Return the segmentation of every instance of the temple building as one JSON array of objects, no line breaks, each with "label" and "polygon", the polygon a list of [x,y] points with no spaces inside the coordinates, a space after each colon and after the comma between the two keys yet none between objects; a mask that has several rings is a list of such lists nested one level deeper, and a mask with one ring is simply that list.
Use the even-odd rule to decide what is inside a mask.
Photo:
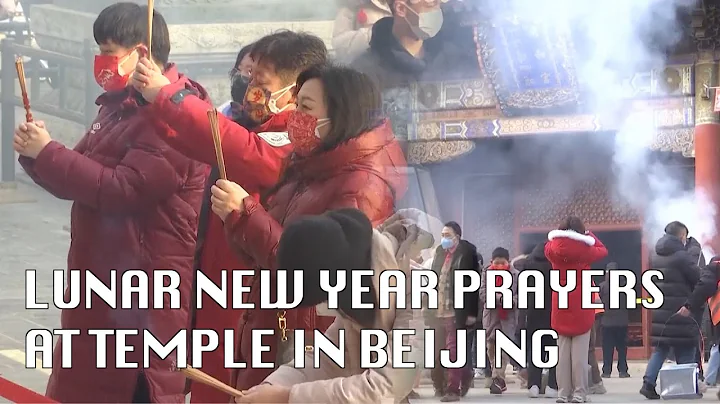
[{"label": "temple building", "polygon": [[[529,247],[546,240],[548,231],[556,228],[566,215],[577,215],[608,246],[609,257],[596,265],[599,270],[612,261],[639,274],[646,269],[657,238],[648,228],[649,221],[656,228],[676,219],[671,210],[658,212],[658,201],[642,199],[658,197],[658,186],[647,183],[665,180],[674,184],[663,197],[678,197],[702,189],[707,199],[708,221],[719,224],[713,213],[720,200],[720,118],[713,108],[718,78],[717,34],[720,9],[716,1],[699,2],[696,9],[679,11],[682,39],[667,49],[658,50],[666,62],[662,68],[635,71],[620,79],[625,94],[612,111],[591,106],[591,83],[581,81],[578,72],[582,52],[573,47],[578,33],[536,20],[520,20],[514,16],[483,15],[485,0],[455,0],[446,5],[463,17],[465,33],[473,36],[475,47],[482,73],[465,81],[421,83],[412,89],[416,127],[409,132],[408,158],[413,164],[414,188],[405,203],[410,206],[421,204],[426,211],[445,220],[457,220],[463,227],[463,237],[476,244],[484,256],[498,246],[508,247],[514,255],[528,252]],[[648,358],[651,350],[648,330],[650,317],[645,309],[631,311],[630,358]],[[634,120],[651,132],[643,151],[630,150],[635,134],[627,124]],[[662,174],[654,173],[652,178],[628,181],[641,167],[622,167],[634,163],[663,167]],[[720,238],[700,241],[720,252]]]}]

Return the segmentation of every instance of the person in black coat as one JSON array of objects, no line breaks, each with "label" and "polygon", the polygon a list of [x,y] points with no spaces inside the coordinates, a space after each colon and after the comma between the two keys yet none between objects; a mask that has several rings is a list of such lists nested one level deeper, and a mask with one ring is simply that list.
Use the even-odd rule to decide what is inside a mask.
[{"label": "person in black coat", "polygon": [[684,317],[688,317],[704,307],[707,303],[708,299],[715,295],[718,290],[718,284],[720,281],[720,256],[714,256],[709,263],[702,271],[699,280],[686,302],[677,313]]},{"label": "person in black coat", "polygon": [[[546,243],[539,243],[527,257],[524,268],[525,271],[532,270],[538,271],[542,274],[544,281],[544,296],[545,300],[543,306],[536,308],[534,297],[528,299],[528,309],[520,314],[525,317],[525,322],[528,340],[531,340],[533,333],[538,330],[544,330],[551,329],[551,323],[552,291],[550,287],[550,271],[553,267],[546,257],[544,252]],[[540,395],[542,386],[542,369],[538,368],[533,365],[531,360],[532,352],[532,344],[529,344],[528,355],[528,387],[530,397],[537,397]],[[546,397],[557,398],[558,390],[555,367],[549,369],[549,376],[545,393]],[[542,343],[542,352],[547,360],[547,347],[556,345],[556,341],[551,336],[544,336]]]},{"label": "person in black coat", "polygon": [[460,15],[449,8],[441,9],[441,1],[414,1],[386,0],[392,15],[379,20],[372,26],[369,49],[357,57],[350,65],[355,69],[371,77],[382,91],[383,97],[383,111],[390,119],[395,136],[399,139],[413,138],[413,105],[427,103],[426,108],[431,108],[435,96],[416,96],[412,88],[417,83],[439,81],[473,79],[482,73],[475,51],[476,47],[472,27],[464,26],[459,22]]},{"label": "person in black coat", "polygon": [[[720,280],[720,256],[716,256],[711,259],[709,264],[702,269],[701,276],[692,293],[685,304],[677,313],[684,317],[692,317],[697,318],[696,313],[702,313],[707,306],[707,301],[717,293]],[[718,343],[717,338],[720,324],[714,326],[714,334],[716,339],[715,343]],[[720,307],[710,307],[711,313],[719,311]]]},{"label": "person in black coat", "polygon": [[[696,240],[689,237],[686,245],[686,249],[694,262],[696,262],[701,269],[705,267],[704,262],[701,266],[700,264],[703,259],[701,248]],[[699,341],[695,355],[695,361],[698,365],[699,369],[699,379],[704,381],[705,377],[703,363],[704,365],[704,357],[702,336],[700,336]],[[695,320],[698,324],[702,325],[705,312],[708,310],[707,305],[694,308],[692,315]]]},{"label": "person in black coat", "polygon": [[610,287],[609,283],[610,271],[617,270],[618,266],[616,262],[611,262],[606,267],[605,279],[599,286],[600,290],[599,292],[600,298],[604,306],[604,312],[601,319],[601,324],[603,360],[602,375],[603,378],[609,378],[612,372],[614,352],[617,351],[618,357],[617,369],[619,373],[619,378],[629,378],[627,358],[627,345],[629,318],[629,311],[622,303],[618,309],[610,309]]},{"label": "person in black coat", "polygon": [[696,321],[691,317],[677,315],[678,311],[686,304],[700,278],[700,270],[696,262],[686,249],[683,240],[687,233],[684,226],[668,226],[667,233],[657,241],[655,253],[651,258],[651,268],[661,271],[664,279],[656,279],[655,283],[664,296],[664,301],[661,307],[652,312],[651,342],[656,347],[648,363],[640,392],[645,398],[656,399],[660,398],[655,389],[659,371],[669,354],[673,349],[678,364],[686,364],[695,363],[695,358],[699,337],[699,328]]},{"label": "person in black coat", "polygon": [[[665,229],[666,234],[674,233],[680,238],[691,257],[698,265],[701,269],[705,267],[705,260],[702,251],[701,245],[697,239],[689,236],[689,230],[687,226],[681,222],[675,221],[668,224]],[[697,349],[695,355],[695,361],[698,365],[700,374],[700,379],[704,381],[704,373],[703,368],[704,358],[704,354],[701,350],[702,345],[702,341],[698,340]],[[698,308],[693,313],[693,317],[697,322],[698,324],[702,324],[706,307]]]},{"label": "person in black coat", "polygon": [[[444,370],[440,365],[440,349],[457,345],[456,336],[456,330],[463,330],[474,329],[478,319],[479,309],[479,291],[465,293],[463,297],[463,309],[456,309],[453,301],[454,295],[453,274],[454,270],[473,270],[480,273],[479,255],[476,246],[462,238],[462,230],[459,224],[451,221],[445,224],[442,230],[441,245],[437,247],[431,269],[438,275],[438,310],[426,310],[426,320],[435,329],[436,367],[432,370],[431,375],[437,396],[441,396],[446,400],[456,401],[468,391],[473,378],[473,374],[470,361],[462,369],[447,369],[447,378]],[[470,278],[465,278],[465,286],[470,287]]]}]

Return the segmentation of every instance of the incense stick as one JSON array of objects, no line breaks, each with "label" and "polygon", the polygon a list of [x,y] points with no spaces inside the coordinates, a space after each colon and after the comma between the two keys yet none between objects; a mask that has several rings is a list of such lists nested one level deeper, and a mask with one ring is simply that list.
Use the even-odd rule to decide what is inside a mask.
[{"label": "incense stick", "polygon": [[244,393],[231,387],[212,377],[201,371],[188,366],[187,368],[177,369],[180,372],[184,374],[187,378],[218,390],[230,395],[233,397],[242,397]]},{"label": "incense stick", "polygon": [[226,170],[222,150],[222,146],[219,131],[218,116],[218,112],[215,108],[207,111],[208,119],[209,119],[215,150],[218,167],[221,179],[227,179]]},{"label": "incense stick", "polygon": [[148,0],[148,13],[147,17],[148,35],[147,40],[148,56],[147,56],[149,60],[152,60],[152,55],[151,51],[152,47],[152,37],[153,27],[154,5],[154,0]]},{"label": "incense stick", "polygon": [[15,62],[17,73],[18,78],[20,85],[22,100],[23,104],[26,114],[26,122],[33,122],[33,118],[32,114],[30,110],[30,104],[27,90],[26,79],[23,62],[21,57],[17,57]]}]

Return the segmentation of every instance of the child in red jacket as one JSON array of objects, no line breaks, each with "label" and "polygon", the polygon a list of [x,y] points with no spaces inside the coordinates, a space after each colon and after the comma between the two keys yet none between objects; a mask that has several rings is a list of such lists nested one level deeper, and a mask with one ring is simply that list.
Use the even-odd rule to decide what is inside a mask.
[{"label": "child in red jacket", "polygon": [[577,287],[568,294],[567,307],[559,307],[559,294],[553,291],[552,304],[552,328],[558,332],[559,361],[557,368],[557,377],[559,392],[558,403],[570,402],[575,403],[585,403],[588,390],[588,353],[591,331],[595,318],[595,310],[591,308],[582,308],[582,289],[581,272],[589,268],[592,263],[607,256],[607,249],[593,234],[587,231],[581,219],[570,215],[559,227],[548,234],[548,242],[545,247],[545,254],[552,265],[553,271],[559,271],[561,285],[566,285],[569,277],[574,277]]}]

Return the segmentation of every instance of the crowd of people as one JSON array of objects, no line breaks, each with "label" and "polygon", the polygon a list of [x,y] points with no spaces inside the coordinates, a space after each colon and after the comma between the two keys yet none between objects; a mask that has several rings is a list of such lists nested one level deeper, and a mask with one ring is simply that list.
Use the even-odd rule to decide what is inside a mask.
[{"label": "crowd of people", "polygon": [[[40,121],[19,124],[13,143],[25,172],[40,186],[57,197],[73,201],[68,268],[86,268],[108,283],[110,270],[136,269],[173,268],[181,275],[182,309],[122,312],[94,301],[92,310],[62,310],[61,327],[83,330],[72,347],[73,368],[59,367],[63,340],[58,340],[46,395],[59,402],[184,402],[187,392],[195,403],[229,402],[228,394],[199,383],[189,384],[181,373],[171,371],[171,359],[153,356],[148,369],[118,369],[111,354],[104,369],[95,367],[96,341],[85,332],[91,328],[148,328],[159,340],[168,341],[179,329],[236,329],[237,341],[225,342],[221,331],[218,350],[203,354],[203,372],[244,392],[237,403],[339,403],[403,401],[414,397],[421,373],[416,369],[361,369],[356,351],[348,349],[345,369],[323,360],[319,369],[297,369],[289,363],[294,347],[292,330],[305,330],[307,342],[318,329],[334,340],[344,328],[347,346],[357,346],[361,328],[386,330],[429,327],[436,329],[436,349],[446,348],[455,360],[458,330],[487,329],[488,367],[482,371],[491,395],[507,391],[506,367],[515,364],[505,355],[495,357],[495,329],[514,336],[521,330],[555,329],[558,333],[559,365],[550,369],[519,369],[530,397],[548,396],[560,402],[586,402],[588,394],[605,394],[602,379],[612,374],[613,351],[617,351],[617,375],[629,378],[627,359],[628,311],[608,309],[608,283],[602,281],[596,300],[606,304],[602,313],[581,307],[581,286],[570,293],[568,309],[559,310],[557,293],[546,293],[548,309],[487,309],[487,270],[507,270],[515,279],[522,270],[559,271],[562,284],[574,268],[577,276],[609,253],[601,241],[587,229],[580,218],[570,216],[527,254],[512,259],[507,245],[494,249],[486,266],[475,245],[463,239],[461,225],[448,221],[438,235],[428,228],[426,215],[415,209],[396,210],[408,187],[402,139],[408,137],[407,117],[388,107],[388,94],[425,79],[471,77],[479,67],[475,56],[453,38],[460,25],[445,20],[440,0],[371,0],[341,8],[334,37],[340,61],[331,61],[322,39],[306,33],[279,30],[241,49],[230,74],[232,100],[222,105],[218,124],[227,177],[221,178],[207,112],[213,106],[205,89],[169,61],[170,39],[166,21],[155,11],[149,51],[145,8],[134,3],[116,3],[100,12],[92,29],[100,51],[94,67],[96,81],[105,91],[97,100],[100,110],[90,129],[73,149],[51,139],[50,128]],[[653,314],[652,336],[656,348],[648,365],[641,393],[649,398],[659,398],[654,388],[660,367],[672,352],[678,363],[697,363],[699,334],[694,324],[718,286],[716,259],[701,270],[689,247],[695,247],[684,224],[673,222],[657,245],[653,267],[663,270],[666,304]],[[329,298],[319,287],[319,268],[428,269],[439,274],[439,307],[417,316],[411,309],[353,309],[349,292],[342,292],[336,312],[321,308]],[[208,297],[197,310],[195,268],[201,269],[209,279],[221,284],[221,268],[304,268],[304,296],[298,309],[280,311],[224,309]],[[473,364],[459,369],[434,368],[431,375],[436,394],[444,402],[460,401],[474,384]],[[251,330],[277,328],[279,336],[261,356],[277,368],[225,369],[224,350],[232,346],[236,361],[247,362],[252,355]],[[481,274],[482,286],[478,292],[464,294],[464,309],[455,309],[452,272],[471,268]],[[260,304],[259,277],[247,279],[250,303]],[[597,333],[602,332],[604,365],[600,371],[594,350]],[[141,363],[142,349],[136,349],[127,360]],[[377,278],[361,286],[377,293]],[[469,332],[468,349],[475,351],[479,345]],[[513,290],[513,307],[517,307],[517,289]],[[547,346],[557,343],[549,337],[542,343]]]},{"label": "crowd of people", "polygon": [[[548,240],[533,246],[527,253],[511,259],[507,248],[499,247],[493,250],[489,265],[483,267],[483,258],[474,245],[461,238],[463,232],[456,222],[446,222],[441,235],[441,243],[433,257],[416,267],[431,268],[442,275],[451,270],[470,269],[481,271],[482,285],[478,297],[479,304],[464,302],[464,310],[455,310],[454,321],[442,321],[451,316],[441,307],[436,311],[426,311],[426,324],[448,336],[435,344],[451,350],[456,349],[455,330],[467,328],[472,359],[476,358],[477,341],[471,340],[475,330],[480,327],[486,330],[487,367],[475,370],[476,375],[485,375],[485,386],[491,394],[499,395],[507,390],[506,369],[513,364],[521,384],[532,398],[542,397],[553,398],[559,403],[585,403],[589,394],[607,394],[603,379],[612,377],[614,365],[619,378],[631,378],[627,361],[628,343],[629,310],[624,307],[610,309],[609,273],[620,268],[616,262],[606,264],[604,279],[596,285],[599,290],[594,296],[594,302],[604,304],[602,309],[582,308],[581,272],[607,256],[608,251],[601,241],[587,229],[580,218],[569,216],[559,227],[548,234]],[[688,235],[688,229],[682,222],[671,222],[665,229],[665,234],[657,242],[650,266],[663,272],[663,279],[656,283],[666,299],[661,308],[652,311],[651,341],[654,349],[646,369],[640,393],[648,399],[660,399],[657,389],[658,373],[672,353],[677,364],[697,364],[700,375],[700,390],[717,384],[718,358],[712,356],[704,376],[704,353],[700,322],[708,308],[707,301],[717,293],[720,279],[720,263],[717,256],[705,265],[699,242]],[[545,303],[537,308],[533,299],[529,299],[529,307],[523,310],[487,309],[487,270],[506,270],[511,272],[515,286],[519,272],[525,270],[537,270],[544,274]],[[545,359],[548,354],[546,348],[557,344],[559,359],[556,367],[541,369],[535,367],[530,359],[533,347],[528,351],[527,368],[523,370],[506,356],[495,358],[495,330],[500,330],[506,335],[517,335],[524,329],[530,336],[535,330],[552,329],[558,332],[559,338],[544,337],[541,347]],[[460,401],[474,383],[472,372],[473,363],[468,363],[464,370],[433,368],[432,378],[436,394],[444,402]],[[558,295],[550,287],[550,271],[559,271],[561,284],[565,284],[573,269],[577,288],[568,294],[568,309],[559,309]],[[602,368],[596,358],[596,340],[599,333],[602,337]],[[517,288],[512,295],[513,307],[517,307]],[[446,287],[443,282],[446,278],[440,275],[439,291]],[[502,297],[498,294],[496,307],[502,307]],[[717,356],[717,342],[712,353]],[[717,333],[707,338],[712,342]],[[449,300],[447,308],[455,303]],[[475,265],[468,261],[476,259]]]}]

